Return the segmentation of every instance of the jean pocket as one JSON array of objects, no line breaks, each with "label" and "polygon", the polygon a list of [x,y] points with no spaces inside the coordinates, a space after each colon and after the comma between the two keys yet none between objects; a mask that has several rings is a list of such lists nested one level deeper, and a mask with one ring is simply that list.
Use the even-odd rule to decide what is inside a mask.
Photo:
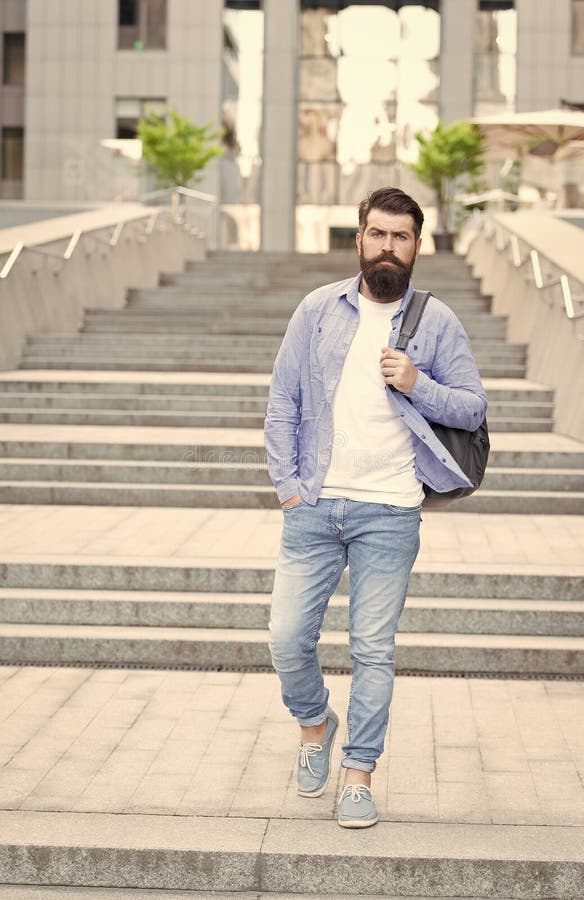
[{"label": "jean pocket", "polygon": [[392,514],[402,516],[413,516],[420,515],[422,509],[422,505],[420,504],[414,507],[406,507],[395,505],[389,504],[385,504],[386,507]]},{"label": "jean pocket", "polygon": [[293,504],[286,506],[281,506],[282,511],[284,511],[284,512],[296,509],[300,507],[304,504],[304,500],[300,499],[299,501]]}]

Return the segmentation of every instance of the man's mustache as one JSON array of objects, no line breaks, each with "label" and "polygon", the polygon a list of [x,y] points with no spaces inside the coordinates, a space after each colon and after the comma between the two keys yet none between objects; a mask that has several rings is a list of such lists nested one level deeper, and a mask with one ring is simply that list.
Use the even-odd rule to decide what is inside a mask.
[{"label": "man's mustache", "polygon": [[397,266],[403,269],[405,269],[409,267],[391,253],[383,253],[373,260],[371,262],[372,266],[382,262],[392,262]]}]

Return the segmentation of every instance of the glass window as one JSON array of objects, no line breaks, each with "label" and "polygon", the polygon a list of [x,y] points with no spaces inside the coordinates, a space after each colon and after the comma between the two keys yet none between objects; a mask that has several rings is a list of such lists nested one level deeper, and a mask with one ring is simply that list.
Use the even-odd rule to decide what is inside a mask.
[{"label": "glass window", "polygon": [[136,26],[138,23],[138,0],[120,0],[119,7],[119,26]]},{"label": "glass window", "polygon": [[164,49],[166,45],[167,0],[119,0],[119,12],[118,45],[119,49]]},{"label": "glass window", "polygon": [[369,191],[388,183],[401,184],[407,172],[403,164],[417,159],[418,147],[414,137],[415,131],[433,128],[438,120],[438,59],[440,47],[440,18],[434,2],[400,2],[389,0],[368,4],[343,0],[302,0],[298,116],[297,223],[297,250],[326,252],[332,243],[344,240],[345,228],[354,228],[355,208]]},{"label": "glass window", "polygon": [[146,114],[153,111],[158,113],[164,115],[166,111],[166,100],[159,98],[117,98],[115,104],[116,132],[116,138],[121,139],[136,139],[136,130],[139,119]]},{"label": "glass window", "polygon": [[474,91],[474,115],[487,115],[514,110],[516,93],[517,16],[514,9],[499,10],[487,9],[478,9],[475,27],[475,47],[474,64],[475,68]]},{"label": "glass window", "polygon": [[584,0],[572,0],[572,52],[575,54],[584,54]]},{"label": "glass window", "polygon": [[25,33],[4,33],[3,40],[3,84],[20,86],[24,85],[25,77]]},{"label": "glass window", "polygon": [[1,178],[4,180],[10,180],[23,181],[24,144],[24,129],[21,127],[3,127],[2,132],[1,161]]}]

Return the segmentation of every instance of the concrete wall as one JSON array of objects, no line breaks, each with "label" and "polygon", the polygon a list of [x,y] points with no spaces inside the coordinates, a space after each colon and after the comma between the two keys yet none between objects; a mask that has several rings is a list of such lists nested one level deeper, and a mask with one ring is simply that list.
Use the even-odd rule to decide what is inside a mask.
[{"label": "concrete wall", "polygon": [[296,166],[297,154],[297,84],[299,13],[298,5],[292,2],[284,3],[279,0],[265,0],[264,100],[263,109],[262,189],[261,248],[267,251],[294,251],[295,243]]},{"label": "concrete wall", "polygon": [[[25,146],[26,164],[25,199],[33,201],[112,199],[101,194],[100,168],[106,164],[99,152],[100,140],[115,137],[115,98],[162,98],[198,123],[220,124],[222,39],[222,0],[172,0],[168,5],[167,50],[117,50],[117,0],[27,0],[27,46]],[[200,186],[203,191],[218,194],[218,166],[211,163]]]},{"label": "concrete wall", "polygon": [[475,21],[477,4],[476,0],[442,0],[441,8],[440,89],[440,118],[446,123],[473,116],[474,94],[474,59]]},{"label": "concrete wall", "polygon": [[[475,275],[481,279],[482,289],[493,296],[493,312],[508,317],[508,341],[528,345],[527,378],[555,389],[555,431],[584,441],[584,319],[568,319],[559,287],[538,290],[529,276],[529,262],[517,269],[512,263],[509,248],[501,249],[493,236],[489,239],[483,232],[474,240],[467,254]],[[514,234],[519,239],[524,259],[532,247],[541,254],[543,270],[543,258],[553,261],[555,270],[551,277],[544,274],[544,281],[551,280],[564,271],[569,276],[573,294],[581,294],[584,281],[584,231],[549,214],[525,213],[513,213],[496,215],[495,221],[501,225],[507,235]]]},{"label": "concrete wall", "polygon": [[572,55],[571,46],[572,19],[571,0],[516,0],[518,20],[517,75],[517,111],[530,111],[559,107],[561,98],[576,102],[582,102],[582,85],[584,81],[584,55]]},{"label": "concrete wall", "polygon": [[[24,249],[5,278],[0,278],[0,369],[12,369],[18,365],[26,339],[41,334],[78,332],[86,309],[117,309],[125,306],[128,288],[157,287],[160,271],[183,271],[186,261],[204,257],[204,240],[172,222],[164,212],[150,235],[144,231],[152,212],[141,206],[129,204],[0,231],[0,270],[4,267],[14,246],[20,241],[43,252]],[[86,231],[69,260],[65,261],[63,256],[72,235],[78,228]],[[112,247],[110,243],[115,225],[120,220],[125,222],[118,243]]]}]

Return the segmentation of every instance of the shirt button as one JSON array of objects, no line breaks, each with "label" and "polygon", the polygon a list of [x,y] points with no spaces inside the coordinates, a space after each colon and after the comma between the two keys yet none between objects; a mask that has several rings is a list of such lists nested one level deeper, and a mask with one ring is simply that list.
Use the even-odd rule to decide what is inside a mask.
[{"label": "shirt button", "polygon": [[425,440],[426,438],[425,434],[422,434],[421,437],[422,440]]}]

